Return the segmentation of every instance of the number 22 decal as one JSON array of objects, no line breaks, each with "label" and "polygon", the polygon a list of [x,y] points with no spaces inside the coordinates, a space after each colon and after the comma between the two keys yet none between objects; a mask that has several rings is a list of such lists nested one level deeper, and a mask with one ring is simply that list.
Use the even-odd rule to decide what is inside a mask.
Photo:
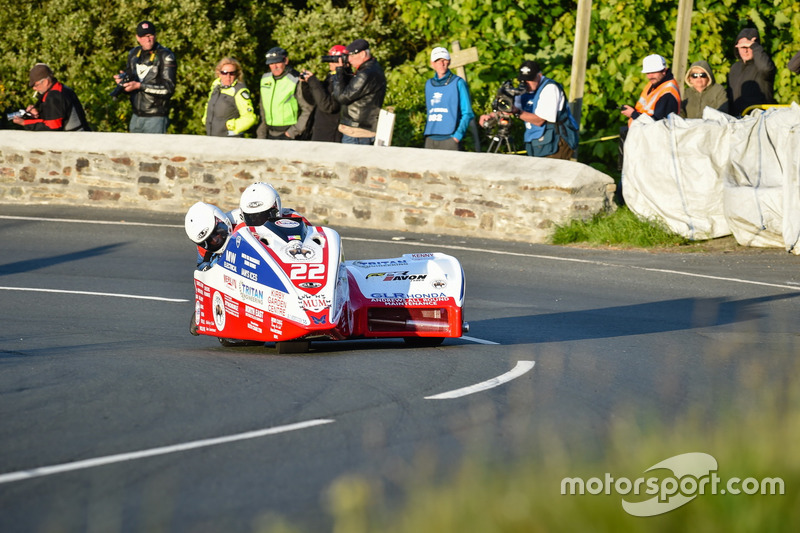
[{"label": "number 22 decal", "polygon": [[325,273],[325,264],[313,264],[299,263],[297,264],[293,264],[291,269],[290,276],[291,280],[302,280],[306,279],[311,280],[320,280],[324,279]]}]

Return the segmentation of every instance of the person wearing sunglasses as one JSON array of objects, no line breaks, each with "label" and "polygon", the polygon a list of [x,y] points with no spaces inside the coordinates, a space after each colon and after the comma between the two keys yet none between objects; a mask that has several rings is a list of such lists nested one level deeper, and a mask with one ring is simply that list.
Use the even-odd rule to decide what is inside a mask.
[{"label": "person wearing sunglasses", "polygon": [[716,83],[713,73],[707,61],[701,60],[693,63],[689,69],[685,77],[686,88],[684,92],[685,98],[682,103],[680,115],[685,118],[702,118],[704,108],[709,107],[727,113],[729,108],[726,90],[720,84]]},{"label": "person wearing sunglasses", "polygon": [[728,77],[728,91],[730,114],[740,116],[749,107],[755,105],[774,104],[773,89],[776,70],[775,64],[766,52],[760,42],[758,30],[754,28],[744,28],[736,38],[735,54],[739,60],[732,65]]},{"label": "person wearing sunglasses", "polygon": [[263,74],[260,81],[260,111],[261,121],[257,130],[257,138],[277,140],[297,139],[301,140],[306,138],[314,108],[312,97],[306,92],[307,85],[297,70],[290,66],[288,51],[276,45],[266,53],[266,64],[270,71]]},{"label": "person wearing sunglasses", "polygon": [[224,136],[239,137],[256,124],[258,120],[251,97],[250,93],[245,83],[241,65],[239,61],[230,57],[225,57],[218,62],[215,68],[217,79],[212,83],[208,101],[202,118],[208,136]]}]

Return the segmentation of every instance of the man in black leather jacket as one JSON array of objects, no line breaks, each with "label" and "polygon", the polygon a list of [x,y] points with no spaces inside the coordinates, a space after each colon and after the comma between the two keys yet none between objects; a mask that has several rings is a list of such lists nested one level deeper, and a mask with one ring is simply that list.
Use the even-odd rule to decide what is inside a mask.
[{"label": "man in black leather jacket", "polygon": [[368,42],[363,39],[355,39],[347,48],[349,63],[355,71],[355,75],[349,78],[343,62],[338,63],[333,81],[333,96],[342,106],[339,129],[343,134],[342,143],[357,144],[373,144],[377,128],[379,114],[384,101],[386,90],[386,79],[382,69],[378,63],[371,55]]},{"label": "man in black leather jacket", "polygon": [[113,78],[119,84],[123,73],[127,75],[128,81],[121,85],[130,96],[133,112],[130,124],[130,133],[166,133],[168,122],[170,100],[175,90],[177,63],[174,52],[156,42],[156,30],[151,21],[141,21],[137,27],[137,40],[140,45],[130,50],[125,70]]}]

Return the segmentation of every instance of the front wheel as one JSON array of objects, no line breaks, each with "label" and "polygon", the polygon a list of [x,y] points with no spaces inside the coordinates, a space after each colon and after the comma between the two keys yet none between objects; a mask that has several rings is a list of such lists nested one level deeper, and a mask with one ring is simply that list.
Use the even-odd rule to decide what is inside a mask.
[{"label": "front wheel", "polygon": [[444,341],[444,337],[404,337],[403,339],[406,345],[413,347],[433,347],[441,345]]}]

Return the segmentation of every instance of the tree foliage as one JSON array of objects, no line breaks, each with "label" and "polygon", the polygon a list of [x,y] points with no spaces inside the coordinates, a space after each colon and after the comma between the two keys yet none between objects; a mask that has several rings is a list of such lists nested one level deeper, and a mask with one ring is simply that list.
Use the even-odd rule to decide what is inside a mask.
[{"label": "tree foliage", "polygon": [[[27,72],[36,61],[49,62],[59,78],[77,91],[96,130],[125,132],[131,108],[126,99],[111,100],[112,75],[123,68],[127,50],[136,45],[135,25],[145,18],[157,24],[158,41],[174,51],[178,59],[178,82],[169,132],[202,134],[204,128],[200,121],[217,60],[229,54],[241,60],[249,87],[255,87],[266,68],[263,60],[266,50],[278,44],[289,51],[291,62],[324,75],[327,67],[318,60],[334,44],[346,44],[358,37],[367,38],[388,76],[387,104],[396,111],[395,145],[421,146],[425,114],[423,86],[432,72],[428,64],[430,49],[459,41],[461,48],[477,47],[481,61],[467,66],[467,77],[476,113],[487,112],[499,83],[515,77],[517,67],[524,59],[534,59],[569,92],[577,2],[558,0],[527,2],[520,0],[318,0],[288,2],[276,0],[193,0],[155,5],[143,0],[115,3],[104,0],[47,0],[40,2],[0,0],[5,29],[0,38],[0,105],[5,109],[24,107],[31,102],[31,91],[27,86]],[[633,103],[645,81],[639,70],[643,56],[656,52],[672,60],[678,0],[604,0],[593,4],[582,120],[583,141],[616,134],[625,117],[607,108],[613,103]],[[705,59],[711,64],[718,81],[724,83],[734,59],[733,41],[739,30],[750,25],[759,28],[763,43],[778,67],[775,85],[776,100],[784,104],[796,99],[800,78],[784,68],[790,57],[800,48],[800,4],[793,0],[695,0],[688,62]],[[597,142],[581,146],[580,159],[607,171],[615,165],[616,142]]]}]

